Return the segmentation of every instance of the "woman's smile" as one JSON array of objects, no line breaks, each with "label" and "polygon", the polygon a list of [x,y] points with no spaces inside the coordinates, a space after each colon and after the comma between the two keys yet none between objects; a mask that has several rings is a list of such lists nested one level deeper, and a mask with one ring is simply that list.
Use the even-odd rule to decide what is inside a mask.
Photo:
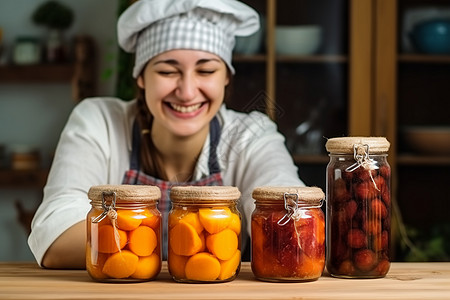
[{"label": "woman's smile", "polygon": [[180,119],[191,119],[201,115],[206,109],[208,107],[207,103],[209,102],[205,101],[203,102],[202,102],[190,105],[185,105],[177,103],[169,102],[164,102],[166,109],[167,107],[166,113],[168,113],[174,117]]},{"label": "woman's smile", "polygon": [[172,109],[178,112],[183,113],[191,113],[198,110],[204,103],[199,103],[191,105],[182,105],[174,103],[167,103]]}]

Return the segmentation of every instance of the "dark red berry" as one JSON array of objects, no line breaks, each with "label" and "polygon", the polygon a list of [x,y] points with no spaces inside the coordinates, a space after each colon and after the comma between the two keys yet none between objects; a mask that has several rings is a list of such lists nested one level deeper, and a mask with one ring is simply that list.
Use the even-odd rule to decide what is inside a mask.
[{"label": "dark red berry", "polygon": [[349,247],[354,248],[361,248],[366,246],[367,244],[367,238],[363,231],[362,230],[353,228],[354,229],[349,230],[347,237],[347,243]]},{"label": "dark red berry", "polygon": [[386,218],[388,214],[387,208],[386,207],[382,201],[377,198],[376,198],[371,201],[371,207],[372,217],[379,219]]},{"label": "dark red berry", "polygon": [[374,252],[368,249],[363,249],[355,253],[354,258],[354,263],[356,267],[360,270],[364,272],[367,272],[371,270],[375,267],[376,260],[376,256]]}]

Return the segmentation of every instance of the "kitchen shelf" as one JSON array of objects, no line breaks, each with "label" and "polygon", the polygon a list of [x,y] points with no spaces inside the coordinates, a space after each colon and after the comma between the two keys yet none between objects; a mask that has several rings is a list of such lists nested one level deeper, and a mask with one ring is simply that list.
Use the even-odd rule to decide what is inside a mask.
[{"label": "kitchen shelf", "polygon": [[68,82],[72,79],[75,67],[73,63],[65,63],[61,64],[47,64],[25,65],[10,65],[0,66],[0,83],[45,83],[64,82]]},{"label": "kitchen shelf", "polygon": [[398,61],[401,63],[415,63],[446,64],[450,64],[450,55],[436,55],[414,54],[400,54],[398,57]]},{"label": "kitchen shelf", "polygon": [[46,182],[49,170],[47,169],[25,170],[0,169],[0,188],[32,188],[39,189],[43,188]]},{"label": "kitchen shelf", "polygon": [[398,165],[409,166],[450,166],[450,156],[438,156],[434,155],[434,156],[429,155],[427,156],[423,155],[403,154],[399,154],[397,158],[397,161]]},{"label": "kitchen shelf", "polygon": [[324,154],[322,155],[319,154],[315,155],[304,155],[294,154],[293,157],[294,162],[298,164],[328,164],[329,160],[329,156]]}]

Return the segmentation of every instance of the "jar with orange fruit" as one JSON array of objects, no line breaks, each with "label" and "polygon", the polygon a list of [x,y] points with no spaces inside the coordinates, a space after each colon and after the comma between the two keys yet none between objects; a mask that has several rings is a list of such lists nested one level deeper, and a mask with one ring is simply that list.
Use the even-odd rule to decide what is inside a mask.
[{"label": "jar with orange fruit", "polygon": [[240,192],[236,187],[226,186],[176,186],[171,189],[170,196],[172,203],[172,208],[169,214],[168,223],[168,270],[175,282],[198,283],[225,282],[235,279],[239,272],[241,263],[241,217],[236,205],[240,196]]},{"label": "jar with orange fruit", "polygon": [[251,229],[252,250],[251,255],[251,265],[252,271],[256,278],[263,281],[280,282],[310,281],[317,280],[322,274],[325,264],[325,218],[321,207],[325,196],[321,188],[315,187],[258,187],[253,190],[252,196],[255,201],[256,207],[252,214]]},{"label": "jar with orange fruit", "polygon": [[326,144],[326,148],[330,155],[330,161],[327,167],[326,191],[327,197],[327,270],[332,277],[347,278],[378,278],[383,277],[387,274],[390,267],[390,244],[391,200],[390,185],[391,171],[387,158],[387,153],[391,144],[383,137],[339,137],[329,139]]},{"label": "jar with orange fruit", "polygon": [[88,194],[92,207],[87,216],[86,268],[89,274],[94,280],[104,282],[135,282],[148,281],[156,278],[161,269],[161,214],[157,208],[157,203],[161,196],[159,188],[154,186],[138,185],[100,185],[91,187]]}]

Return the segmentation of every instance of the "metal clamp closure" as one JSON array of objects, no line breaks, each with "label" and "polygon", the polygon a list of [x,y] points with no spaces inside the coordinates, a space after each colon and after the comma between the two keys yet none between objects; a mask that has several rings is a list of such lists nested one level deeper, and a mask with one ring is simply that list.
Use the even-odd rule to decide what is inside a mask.
[{"label": "metal clamp closure", "polygon": [[[102,204],[103,212],[92,220],[92,223],[98,223],[102,221],[107,215],[111,219],[117,219],[117,213],[115,209],[116,203],[116,192],[108,192],[104,191],[103,193],[102,191]],[[110,205],[108,206],[105,199],[106,197],[110,197],[112,196],[113,197]]]}]

